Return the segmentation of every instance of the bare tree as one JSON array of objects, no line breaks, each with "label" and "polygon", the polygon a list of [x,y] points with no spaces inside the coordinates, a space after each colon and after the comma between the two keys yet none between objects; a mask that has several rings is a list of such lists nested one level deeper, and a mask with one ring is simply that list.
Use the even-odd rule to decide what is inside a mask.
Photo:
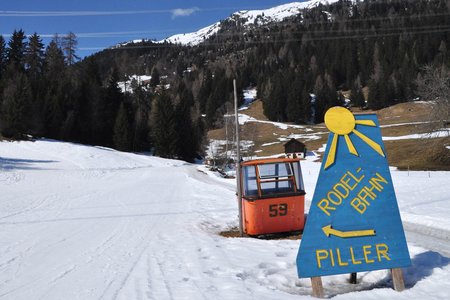
[{"label": "bare tree", "polygon": [[[419,77],[417,81],[418,92],[422,99],[426,101],[430,101],[432,104],[432,111],[430,115],[430,119],[429,126],[430,124],[429,132],[433,133],[447,127],[450,121],[450,70],[444,66],[437,68],[431,65],[427,65],[423,68],[423,72]],[[447,131],[447,136],[450,136],[450,132]]]},{"label": "bare tree", "polygon": [[70,65],[74,64],[78,59],[79,61],[79,56],[76,55],[76,52],[78,43],[76,35],[72,32],[69,32],[67,35],[62,38],[62,48],[64,52],[66,59],[67,64]]},{"label": "bare tree", "polygon": [[[450,132],[449,128],[450,122],[450,70],[444,66],[438,68],[428,65],[423,68],[423,73],[417,81],[418,91],[423,100],[429,101],[432,105],[432,109],[430,114],[429,127],[430,138],[426,141],[425,154],[433,161],[437,164],[445,166],[450,164],[450,152],[448,148],[450,145]],[[437,134],[439,131],[441,137],[444,128],[444,138],[437,138]]]}]

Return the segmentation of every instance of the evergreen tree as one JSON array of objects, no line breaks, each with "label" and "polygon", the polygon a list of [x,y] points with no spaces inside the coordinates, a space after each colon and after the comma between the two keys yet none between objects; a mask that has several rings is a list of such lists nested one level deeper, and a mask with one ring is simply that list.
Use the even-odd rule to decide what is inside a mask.
[{"label": "evergreen tree", "polygon": [[201,112],[204,113],[206,112],[206,104],[212,90],[212,75],[209,69],[207,69],[203,77],[202,84],[200,88],[199,92],[197,96],[197,102],[199,103],[199,107]]},{"label": "evergreen tree", "polygon": [[321,75],[320,75],[316,78],[314,86],[314,94],[316,99],[314,107],[315,107],[315,118],[314,123],[319,123],[323,122],[327,106],[327,94],[325,89],[325,85]]},{"label": "evergreen tree", "polygon": [[279,122],[285,120],[285,113],[286,93],[284,88],[283,77],[281,73],[277,73],[272,79],[271,86],[272,84],[272,89],[268,97],[264,101],[263,105],[264,113],[270,120]]},{"label": "evergreen tree", "polygon": [[160,84],[160,77],[159,70],[155,67],[154,67],[151,74],[150,85],[152,88],[156,88],[156,86]]},{"label": "evergreen tree", "polygon": [[299,123],[305,123],[304,117],[305,115],[305,107],[302,102],[303,83],[298,76],[294,76],[291,81],[291,87],[288,91],[287,99],[286,112],[287,120],[292,122]]},{"label": "evergreen tree", "polygon": [[152,133],[155,150],[155,154],[165,158],[175,158],[177,153],[178,135],[176,131],[175,111],[171,99],[165,91],[157,95],[153,103],[152,114]]},{"label": "evergreen tree", "polygon": [[124,103],[121,103],[115,120],[114,129],[114,134],[113,138],[114,142],[114,147],[121,151],[127,151],[131,150],[131,136],[130,123],[126,109]]},{"label": "evergreen tree", "polygon": [[0,80],[2,79],[4,71],[5,71],[7,60],[7,54],[6,43],[2,35],[0,35]]},{"label": "evergreen tree", "polygon": [[30,37],[26,47],[25,56],[25,61],[27,70],[30,75],[33,79],[33,80],[37,80],[38,76],[40,76],[43,70],[44,54],[44,45],[40,37],[36,32]]},{"label": "evergreen tree", "polygon": [[128,95],[131,99],[132,104],[133,106],[134,114],[132,130],[133,134],[133,138],[132,147],[133,151],[146,151],[150,150],[151,140],[149,121],[149,116],[151,109],[152,100],[153,96],[152,92],[140,84],[133,89],[133,93]]},{"label": "evergreen tree", "polygon": [[77,105],[79,109],[79,116],[76,130],[79,135],[78,139],[82,142],[91,144],[108,145],[105,141],[111,139],[107,132],[108,131],[106,123],[110,120],[106,120],[105,109],[105,102],[103,96],[103,90],[98,65],[95,58],[88,58],[86,64],[80,73],[81,81],[78,93]]},{"label": "evergreen tree", "polygon": [[[67,109],[73,123],[75,117],[73,109],[68,103],[64,103],[65,98],[63,94],[69,94],[65,91],[74,89],[68,84],[66,77],[64,57],[62,50],[58,46],[57,42],[53,39],[46,48],[43,69],[43,79],[46,87],[45,91],[43,107],[43,120],[45,121],[44,134],[48,137],[55,138],[57,139],[62,137],[60,134],[60,129],[62,128],[65,116],[65,110]],[[68,124],[64,127],[64,135],[67,139],[70,135],[71,130]]]},{"label": "evergreen tree", "polygon": [[35,32],[30,38],[26,48],[25,57],[25,65],[31,88],[31,103],[32,113],[30,123],[31,128],[30,133],[33,135],[42,135],[44,132],[44,99],[46,88],[43,78],[44,50],[44,45],[41,39]]},{"label": "evergreen tree", "polygon": [[25,34],[23,30],[18,30],[20,31],[15,30],[12,35],[8,43],[7,56],[7,64],[11,66],[16,71],[24,71],[24,58],[25,54],[26,44],[25,40],[26,38]]},{"label": "evergreen tree", "polygon": [[351,94],[352,103],[357,106],[361,108],[364,108],[366,105],[363,93],[361,83],[359,75],[355,80],[352,87]]},{"label": "evergreen tree", "polygon": [[180,158],[184,160],[192,162],[196,155],[196,145],[198,144],[195,139],[196,138],[191,115],[191,110],[193,102],[193,97],[191,92],[186,88],[184,84],[181,84],[179,91],[181,96],[175,112],[176,130],[178,135],[177,142],[177,153]]},{"label": "evergreen tree", "polygon": [[97,115],[98,120],[93,122],[100,123],[97,129],[96,138],[99,144],[109,146],[113,146],[113,131],[116,117],[118,113],[119,107],[123,100],[123,95],[121,90],[118,85],[119,76],[116,68],[114,68],[108,81],[107,87],[105,89],[103,95],[100,96],[98,100]]},{"label": "evergreen tree", "polygon": [[16,139],[22,139],[29,129],[30,105],[30,87],[26,76],[22,73],[17,73],[14,77],[9,80],[3,93],[3,98],[0,125],[1,123],[1,131],[4,136]]}]

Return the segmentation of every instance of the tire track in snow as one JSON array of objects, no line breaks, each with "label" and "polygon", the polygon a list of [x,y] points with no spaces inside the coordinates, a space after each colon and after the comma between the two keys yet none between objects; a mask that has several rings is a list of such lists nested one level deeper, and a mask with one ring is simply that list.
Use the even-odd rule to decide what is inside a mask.
[{"label": "tire track in snow", "polygon": [[414,243],[423,247],[430,250],[435,251],[447,257],[450,257],[450,230],[442,228],[438,228],[415,223],[404,221],[403,224],[405,232],[407,239]]}]

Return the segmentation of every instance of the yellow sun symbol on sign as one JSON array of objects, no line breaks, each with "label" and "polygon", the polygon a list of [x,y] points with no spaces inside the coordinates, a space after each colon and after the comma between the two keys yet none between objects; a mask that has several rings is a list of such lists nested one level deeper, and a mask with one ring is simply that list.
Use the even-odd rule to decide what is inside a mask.
[{"label": "yellow sun symbol on sign", "polygon": [[356,135],[383,157],[385,156],[381,146],[365,135],[357,130],[355,129],[356,125],[362,125],[375,127],[376,125],[374,121],[370,120],[356,120],[352,113],[348,109],[341,107],[332,107],[325,113],[325,123],[327,127],[333,134],[332,143],[331,142],[330,150],[327,156],[324,169],[326,169],[334,164],[336,155],[339,136],[344,136],[347,147],[350,153],[358,157],[359,155],[348,134],[352,133]]}]

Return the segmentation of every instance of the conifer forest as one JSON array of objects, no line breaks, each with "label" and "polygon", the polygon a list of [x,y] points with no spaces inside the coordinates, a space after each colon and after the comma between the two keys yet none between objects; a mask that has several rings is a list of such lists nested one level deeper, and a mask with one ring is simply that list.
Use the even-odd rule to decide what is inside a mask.
[{"label": "conifer forest", "polygon": [[[192,161],[202,153],[206,130],[223,126],[223,117],[233,101],[233,79],[237,80],[238,92],[247,87],[256,87],[259,99],[263,101],[264,113],[270,120],[301,124],[322,122],[325,109],[337,105],[344,105],[344,91],[349,95],[352,105],[375,110],[419,98],[418,85],[426,68],[449,70],[450,66],[450,4],[448,0],[408,0],[350,1],[343,0],[329,5],[321,5],[279,22],[261,25],[243,26],[245,20],[231,17],[222,21],[220,31],[196,46],[188,46],[150,41],[117,45],[81,59],[77,55],[77,36],[72,33],[62,36],[56,36],[46,46],[38,33],[26,33],[18,28],[8,39],[0,35],[0,131],[4,139],[26,139],[30,137],[42,137],[109,147],[125,151],[154,151],[156,155]],[[125,91],[118,86],[136,75],[152,75],[149,81],[131,81]]]}]

